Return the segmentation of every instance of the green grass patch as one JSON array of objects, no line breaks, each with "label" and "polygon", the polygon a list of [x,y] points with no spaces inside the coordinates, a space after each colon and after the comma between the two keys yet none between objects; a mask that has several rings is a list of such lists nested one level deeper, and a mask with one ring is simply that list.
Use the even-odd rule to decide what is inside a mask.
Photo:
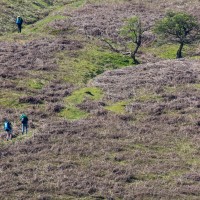
[{"label": "green grass patch", "polygon": [[5,90],[0,92],[0,107],[7,108],[13,108],[22,109],[27,108],[27,105],[19,103],[19,99],[23,94],[24,96],[24,94],[11,90]]},{"label": "green grass patch", "polygon": [[54,14],[50,15],[46,17],[45,18],[38,21],[32,25],[26,26],[27,27],[23,29],[23,34],[45,34],[45,37],[47,33],[50,34],[54,34],[54,35],[59,33],[59,31],[54,30],[54,27],[49,26],[50,23],[55,21],[67,18],[66,16],[59,15],[55,15]]},{"label": "green grass patch", "polygon": [[105,109],[106,109],[115,113],[120,114],[124,114],[126,112],[125,109],[125,108],[128,103],[127,101],[120,101],[122,102],[118,102],[105,107]]},{"label": "green grass patch", "polygon": [[200,60],[200,56],[192,56],[191,59],[194,60]]},{"label": "green grass patch", "polygon": [[45,84],[45,81],[44,80],[36,79],[30,79],[27,83],[28,87],[32,89],[38,89],[38,90],[43,88]]},{"label": "green grass patch", "polygon": [[84,49],[72,52],[73,51],[67,52],[61,52],[57,54],[58,62],[61,71],[66,72],[67,72],[65,77],[64,78],[65,81],[68,82],[78,85],[84,84],[84,83],[107,70],[117,69],[120,68],[131,65],[131,60],[128,56],[124,56],[118,53],[116,53],[98,48],[95,44],[86,45]]},{"label": "green grass patch", "polygon": [[[174,59],[176,58],[176,54],[179,47],[179,45],[177,44],[163,44],[163,45],[151,47],[145,48],[142,50],[145,52],[151,53],[155,55],[157,57],[165,59]],[[184,57],[187,53],[189,49],[189,48],[186,44],[183,49],[183,55]]]},{"label": "green grass patch", "polygon": [[87,88],[83,88],[76,91],[72,93],[72,95],[66,98],[65,101],[67,104],[72,105],[76,105],[81,103],[86,99],[96,100],[100,100],[103,96],[103,92],[100,88],[94,87],[85,87]]},{"label": "green grass patch", "polygon": [[91,87],[89,88],[83,88],[76,91],[72,93],[72,95],[66,98],[65,97],[66,108],[64,109],[60,112],[60,116],[70,120],[76,120],[84,118],[88,116],[89,115],[87,112],[83,111],[76,107],[76,105],[81,103],[85,100],[87,99],[94,100],[99,100],[103,97],[103,93],[101,89],[95,87]]},{"label": "green grass patch", "polygon": [[60,116],[65,118],[69,120],[76,120],[84,118],[88,116],[88,113],[85,112],[79,109],[74,106],[67,106],[67,108],[62,110],[60,113]]}]

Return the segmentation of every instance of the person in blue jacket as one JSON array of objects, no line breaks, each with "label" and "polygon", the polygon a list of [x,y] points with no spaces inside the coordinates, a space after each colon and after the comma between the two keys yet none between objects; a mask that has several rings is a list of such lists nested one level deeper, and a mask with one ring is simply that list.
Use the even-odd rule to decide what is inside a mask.
[{"label": "person in blue jacket", "polygon": [[18,33],[21,33],[22,26],[23,20],[19,15],[16,20],[16,23],[18,27]]},{"label": "person in blue jacket", "polygon": [[12,126],[11,122],[6,119],[4,119],[4,130],[6,131],[7,135],[6,140],[7,138],[7,142],[9,139],[12,140],[12,135],[13,137],[12,130]]}]

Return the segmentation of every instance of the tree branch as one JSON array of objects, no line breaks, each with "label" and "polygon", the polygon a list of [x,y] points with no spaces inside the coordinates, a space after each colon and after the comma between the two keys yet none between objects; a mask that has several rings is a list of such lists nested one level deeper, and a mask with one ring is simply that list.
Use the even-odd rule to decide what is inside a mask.
[{"label": "tree branch", "polygon": [[100,38],[100,40],[106,43],[107,45],[108,43],[108,45],[112,51],[119,53],[120,53],[120,51],[114,47],[111,43],[112,42],[110,42],[104,38]]}]

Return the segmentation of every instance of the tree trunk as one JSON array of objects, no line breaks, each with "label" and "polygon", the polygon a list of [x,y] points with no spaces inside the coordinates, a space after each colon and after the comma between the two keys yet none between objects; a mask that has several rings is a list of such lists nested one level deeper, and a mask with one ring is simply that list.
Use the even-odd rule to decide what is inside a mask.
[{"label": "tree trunk", "polygon": [[107,40],[103,38],[101,38],[101,41],[105,42],[107,45],[108,43],[108,45],[112,51],[119,53],[121,52],[117,49],[115,48],[114,48],[112,44],[110,44],[112,43]]},{"label": "tree trunk", "polygon": [[136,46],[133,52],[131,52],[131,58],[133,59],[133,63],[136,64],[140,64],[138,60],[136,58],[136,54],[140,46],[139,44],[136,44]]},{"label": "tree trunk", "polygon": [[142,36],[141,29],[138,36],[138,37],[135,43],[136,45],[136,46],[133,52],[131,52],[131,58],[133,59],[133,63],[136,64],[140,64],[138,60],[136,58],[136,53],[137,53],[140,46],[141,46],[142,40]]},{"label": "tree trunk", "polygon": [[180,43],[179,49],[178,49],[176,58],[178,58],[176,59],[182,58],[182,51],[184,44],[185,43]]}]

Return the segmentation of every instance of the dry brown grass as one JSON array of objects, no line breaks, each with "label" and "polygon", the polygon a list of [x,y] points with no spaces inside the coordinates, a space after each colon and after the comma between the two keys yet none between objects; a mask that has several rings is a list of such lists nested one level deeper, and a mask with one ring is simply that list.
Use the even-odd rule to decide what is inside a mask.
[{"label": "dry brown grass", "polygon": [[[133,1],[127,0],[129,1],[122,1],[118,3],[104,3],[88,4],[81,9],[74,11],[71,15],[70,21],[73,25],[77,27],[78,31],[90,35],[97,36],[101,36],[108,37],[116,39],[118,38],[119,30],[124,23],[124,20],[134,15],[139,16],[144,24],[148,24],[148,26],[154,25],[155,21],[159,19],[164,16],[167,11],[172,10],[189,12],[199,18],[199,13],[198,2],[199,1],[195,0],[191,3],[187,1],[178,0],[174,1],[151,1],[145,0],[141,1],[131,0]],[[145,36],[148,37],[148,34]]]}]

